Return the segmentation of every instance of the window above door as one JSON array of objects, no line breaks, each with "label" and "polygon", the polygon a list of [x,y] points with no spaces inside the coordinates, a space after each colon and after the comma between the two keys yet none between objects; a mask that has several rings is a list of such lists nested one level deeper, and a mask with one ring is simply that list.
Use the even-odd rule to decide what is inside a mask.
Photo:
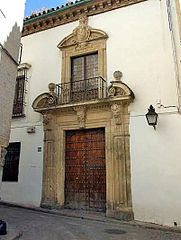
[{"label": "window above door", "polygon": [[89,79],[98,77],[98,52],[94,52],[96,53],[93,53],[81,56],[71,58],[71,82],[74,82]]},{"label": "window above door", "polygon": [[[100,30],[92,29],[88,24],[88,19],[84,14],[79,21],[79,26],[73,30],[73,31],[70,35],[66,37],[58,44],[58,48],[62,51],[62,64],[61,83],[59,86],[59,91],[61,94],[60,101],[63,103],[77,102],[90,100],[100,98],[106,97],[106,41],[108,37],[106,33]],[[98,90],[93,91],[94,88]],[[80,94],[76,94],[77,91]]]}]

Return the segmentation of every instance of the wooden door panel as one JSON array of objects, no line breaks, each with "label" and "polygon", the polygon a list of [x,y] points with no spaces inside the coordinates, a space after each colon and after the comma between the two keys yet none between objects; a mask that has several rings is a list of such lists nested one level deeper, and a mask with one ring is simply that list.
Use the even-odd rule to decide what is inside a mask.
[{"label": "wooden door panel", "polygon": [[69,131],[66,134],[66,143],[65,166],[65,205],[69,207],[85,209],[94,209],[98,210],[105,209],[106,193],[106,180],[105,157],[105,142],[104,129],[96,129]]}]

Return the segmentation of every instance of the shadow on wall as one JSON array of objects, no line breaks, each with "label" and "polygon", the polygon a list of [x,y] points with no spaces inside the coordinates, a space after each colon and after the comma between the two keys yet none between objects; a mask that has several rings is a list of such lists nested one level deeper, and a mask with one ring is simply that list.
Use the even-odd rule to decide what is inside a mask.
[{"label": "shadow on wall", "polygon": [[9,35],[3,45],[1,43],[0,46],[0,52],[1,56],[0,61],[0,146],[4,146],[5,147],[8,145],[10,132],[10,127],[12,115],[13,104],[15,88],[15,85],[17,73],[18,60],[19,56],[20,44],[21,36],[20,27],[17,26],[16,22]]},{"label": "shadow on wall", "polygon": [[18,24],[16,22],[14,26],[13,26],[11,31],[9,35],[3,45],[3,48],[8,51],[8,52],[11,56],[11,58],[12,56],[17,63],[19,55],[20,42],[21,38],[21,34],[20,27],[16,25]]}]

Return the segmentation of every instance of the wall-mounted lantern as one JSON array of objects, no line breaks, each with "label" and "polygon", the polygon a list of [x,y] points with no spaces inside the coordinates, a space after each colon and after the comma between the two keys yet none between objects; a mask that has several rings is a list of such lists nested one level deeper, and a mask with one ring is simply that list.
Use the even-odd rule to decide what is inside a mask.
[{"label": "wall-mounted lantern", "polygon": [[157,121],[158,117],[158,115],[155,111],[155,109],[151,104],[148,110],[148,113],[146,114],[146,118],[149,125],[154,127],[154,130],[156,130]]}]

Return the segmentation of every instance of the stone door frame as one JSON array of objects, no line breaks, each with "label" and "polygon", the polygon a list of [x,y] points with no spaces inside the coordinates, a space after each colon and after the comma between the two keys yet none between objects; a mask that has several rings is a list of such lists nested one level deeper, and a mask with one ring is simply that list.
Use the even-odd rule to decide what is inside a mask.
[{"label": "stone door frame", "polygon": [[131,179],[130,171],[129,126],[129,116],[128,109],[129,101],[116,101],[111,102],[107,100],[103,103],[98,102],[93,104],[89,103],[85,104],[60,106],[55,109],[51,109],[42,112],[44,117],[44,130],[45,134],[44,143],[44,156],[43,179],[42,206],[45,207],[62,208],[64,205],[65,164],[65,131],[72,130],[98,128],[105,128],[105,150],[106,172],[106,215],[109,216],[127,220],[133,219],[130,179]]}]

